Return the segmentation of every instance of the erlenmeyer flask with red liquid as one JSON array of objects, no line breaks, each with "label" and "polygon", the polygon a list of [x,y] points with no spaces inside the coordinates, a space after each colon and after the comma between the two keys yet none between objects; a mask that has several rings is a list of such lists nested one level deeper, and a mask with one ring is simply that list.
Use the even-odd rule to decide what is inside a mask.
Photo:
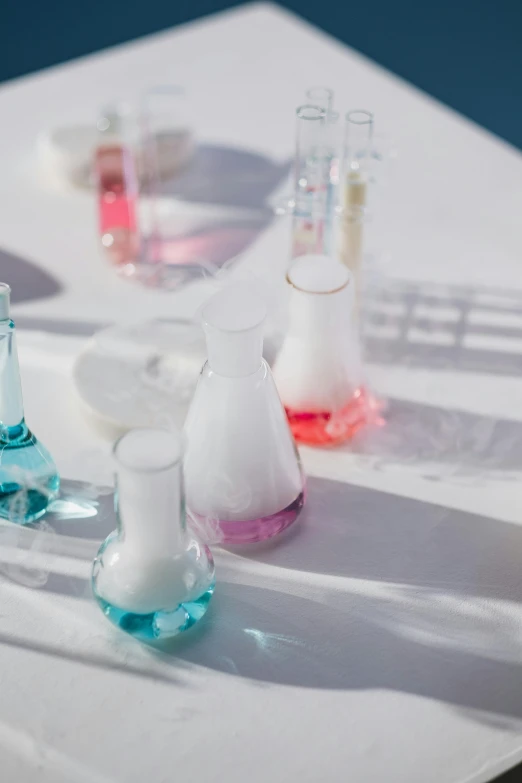
[{"label": "erlenmeyer flask with red liquid", "polygon": [[382,403],[373,396],[364,381],[357,325],[354,310],[353,276],[346,266],[327,256],[309,255],[294,259],[287,274],[287,282],[290,289],[289,326],[273,367],[274,378],[289,421],[291,430],[297,442],[313,445],[334,445],[349,440],[366,425],[382,423]]}]

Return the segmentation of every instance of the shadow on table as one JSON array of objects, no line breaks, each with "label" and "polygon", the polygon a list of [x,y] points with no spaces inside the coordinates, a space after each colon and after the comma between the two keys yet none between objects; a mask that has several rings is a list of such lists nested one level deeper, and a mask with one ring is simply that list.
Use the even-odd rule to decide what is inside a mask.
[{"label": "shadow on table", "polygon": [[[165,234],[162,244],[163,259],[173,275],[165,273],[165,286],[187,285],[219,270],[237,260],[270,224],[273,218],[273,211],[268,202],[269,198],[288,176],[292,161],[277,162],[252,150],[216,145],[202,144],[197,147],[193,161],[176,176],[161,183],[161,196],[191,205],[190,211],[183,209],[179,215],[174,206],[171,217],[166,221],[171,227],[163,226]],[[15,293],[13,302],[50,296],[62,290],[60,284],[37,266],[9,254],[0,252],[0,278],[5,279],[11,284]],[[107,324],[91,321],[23,316],[18,316],[17,327],[67,335],[90,336]],[[187,265],[184,271],[176,270],[176,265]],[[190,271],[191,263],[196,272]]]},{"label": "shadow on table", "polygon": [[237,212],[210,218],[198,220],[197,210],[193,216],[198,225],[190,227],[178,222],[174,211],[161,242],[161,259],[166,263],[165,284],[187,285],[218,274],[220,270],[236,261],[241,255],[269,225],[273,217],[272,213],[266,208],[245,216]]},{"label": "shadow on table", "polygon": [[170,652],[156,653],[169,665],[195,664],[256,681],[303,687],[346,690],[385,689],[419,695],[483,713],[480,719],[500,724],[503,716],[522,719],[521,663],[517,652],[520,626],[515,624],[499,638],[499,611],[485,608],[477,601],[448,600],[443,592],[390,589],[380,596],[368,596],[349,589],[337,592],[322,590],[318,599],[295,596],[284,585],[277,589],[220,581],[212,608],[193,636],[170,646]]},{"label": "shadow on table", "polygon": [[[249,553],[249,559],[292,571],[251,569],[246,559],[228,561],[222,568],[212,610],[202,624],[206,630],[204,637],[185,640],[163,658],[176,667],[179,659],[255,680],[307,687],[349,689],[384,688],[425,696],[483,713],[482,719],[497,723],[505,716],[522,718],[522,667],[519,654],[522,590],[519,552],[522,545],[522,527],[333,481],[310,479],[308,505],[299,525],[287,537]],[[325,577],[301,577],[302,571]],[[501,606],[492,604],[491,598],[502,601]]]},{"label": "shadow on table", "polygon": [[176,677],[156,671],[151,671],[146,665],[142,666],[136,665],[130,662],[127,655],[124,662],[118,661],[103,654],[96,654],[90,651],[85,653],[77,649],[68,649],[58,642],[54,645],[38,639],[26,639],[18,638],[0,631],[0,646],[6,646],[14,649],[35,652],[49,657],[72,661],[93,668],[114,671],[155,681],[160,681],[166,684],[176,684],[179,688],[181,684]]},{"label": "shadow on table", "polygon": [[25,302],[54,296],[62,291],[62,286],[55,278],[32,262],[24,259],[0,248],[0,280],[9,284],[12,290],[11,299],[13,303]]},{"label": "shadow on table", "polygon": [[45,517],[46,523],[51,526],[57,535],[65,536],[75,539],[94,541],[98,544],[103,539],[116,527],[116,517],[114,507],[114,493],[111,487],[100,487],[91,483],[69,479],[63,479],[61,483],[60,496],[51,505]]},{"label": "shadow on table", "polygon": [[[255,680],[310,687],[348,689],[385,688],[425,696],[484,713],[483,719],[498,723],[503,715],[522,719],[522,688],[519,652],[520,616],[511,607],[522,600],[519,552],[522,545],[522,528],[483,517],[332,481],[310,478],[309,499],[303,518],[289,536],[248,554],[251,560],[293,570],[287,573],[250,570],[246,559],[223,567],[212,610],[203,622],[205,636],[185,640],[166,660],[177,666],[179,659]],[[302,570],[346,579],[301,578]],[[489,599],[503,600],[501,606],[494,606]]]},{"label": "shadow on table", "polygon": [[[495,724],[522,717],[522,668],[520,654],[522,583],[519,554],[522,549],[522,528],[505,522],[329,480],[311,478],[308,505],[293,531],[275,543],[244,551],[246,556],[218,555],[218,585],[209,612],[197,627],[162,650],[149,651],[157,665],[183,668],[198,665],[257,681],[316,688],[353,689],[384,688],[429,697],[463,708],[479,711],[475,717]],[[48,519],[34,545],[38,550],[91,559],[100,541],[114,526],[111,495],[93,496],[92,486],[63,482],[68,495]],[[87,581],[47,572],[33,586],[12,574],[6,576],[23,584],[85,600],[90,594]],[[270,569],[260,569],[256,562],[269,564]],[[16,646],[16,640],[0,640]]]},{"label": "shadow on table", "polygon": [[252,150],[221,145],[201,144],[197,147],[193,160],[181,173],[161,184],[162,195],[173,196],[186,202],[255,209],[264,208],[270,196],[290,174],[292,160],[278,162]]},{"label": "shadow on table", "polygon": [[[105,488],[96,488],[91,484],[66,479],[62,481],[61,498],[54,502],[43,520],[30,526],[0,525],[0,585],[3,578],[29,589],[46,591],[83,600],[92,600],[90,579],[61,573],[55,562],[61,557],[73,559],[82,566],[82,572],[90,575],[90,565],[102,540],[116,527],[113,492]],[[0,645],[35,652],[50,657],[73,661],[89,667],[116,671],[148,679],[181,685],[175,673],[151,668],[148,656],[144,656],[138,647],[135,655],[130,654],[125,636],[116,635],[100,650],[86,650],[37,638],[19,638],[0,629]],[[100,635],[108,628],[100,613]],[[18,550],[16,559],[4,557],[4,553]],[[48,564],[42,559],[44,555],[49,555]]]},{"label": "shadow on table", "polygon": [[90,337],[100,330],[111,324],[104,322],[84,321],[68,319],[58,319],[42,317],[34,317],[22,315],[16,315],[16,325],[18,329],[25,329],[69,336]]},{"label": "shadow on table", "polygon": [[522,421],[494,418],[441,407],[392,398],[388,400],[385,426],[360,432],[349,445],[343,446],[342,450],[357,455],[358,462],[376,471],[384,471],[396,465],[410,465],[419,476],[435,481],[443,479],[447,482],[480,484],[488,477],[505,480],[520,481],[522,477]]},{"label": "shadow on table", "polygon": [[[0,280],[9,284],[12,290],[11,297],[12,303],[17,304],[55,296],[63,290],[61,283],[47,272],[34,263],[0,249]],[[59,319],[36,316],[16,315],[16,324],[18,329],[28,329],[66,335],[83,336],[90,336],[107,324],[91,321],[83,321],[72,319]]]},{"label": "shadow on table", "polygon": [[522,545],[522,527],[486,517],[379,491],[331,480],[311,477],[308,481],[307,503],[294,532],[277,542],[261,545],[255,550],[244,550],[243,554],[251,560],[302,572],[404,585],[458,593],[464,596],[522,601],[522,572],[520,565],[519,549]]},{"label": "shadow on table", "polygon": [[456,286],[389,280],[369,282],[364,316],[366,356],[374,363],[504,375],[519,375],[522,371],[522,290],[510,290],[485,287]]},{"label": "shadow on table", "polygon": [[[52,503],[44,518],[36,523],[27,526],[7,525],[0,526],[0,574],[23,586],[79,597],[91,597],[90,582],[78,577],[64,574],[42,565],[40,556],[45,554],[75,558],[81,561],[93,561],[101,542],[117,525],[114,509],[114,498],[112,489],[95,486],[86,482],[64,479],[61,483],[60,497]],[[1,551],[3,547],[18,551],[18,557],[14,563],[2,562]]]},{"label": "shadow on table", "polygon": [[164,198],[158,204],[157,218],[161,227],[161,243],[152,246],[165,263],[161,285],[175,287],[193,282],[203,276],[216,274],[236,261],[271,223],[274,215],[268,199],[288,175],[291,163],[287,161],[280,163],[251,150],[217,145],[202,144],[198,146],[190,163],[174,177],[160,184],[160,195]]}]

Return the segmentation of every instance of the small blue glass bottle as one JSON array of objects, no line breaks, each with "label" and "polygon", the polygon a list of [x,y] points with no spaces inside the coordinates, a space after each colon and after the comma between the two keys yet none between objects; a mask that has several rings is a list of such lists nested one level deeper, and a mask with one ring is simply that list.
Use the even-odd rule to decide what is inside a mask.
[{"label": "small blue glass bottle", "polygon": [[15,326],[10,317],[10,286],[0,282],[0,517],[21,524],[33,522],[44,514],[49,504],[57,495],[60,483],[55,464],[47,450],[28,428],[24,418],[23,402],[16,344]]},{"label": "small blue glass bottle", "polygon": [[182,445],[180,436],[163,430],[143,428],[132,430],[117,441],[114,448],[116,467],[116,492],[115,497],[118,527],[103,543],[93,564],[92,583],[94,595],[104,614],[112,623],[141,641],[152,642],[170,638],[192,627],[205,613],[214,590],[215,579],[213,558],[208,548],[187,528],[182,476]]}]

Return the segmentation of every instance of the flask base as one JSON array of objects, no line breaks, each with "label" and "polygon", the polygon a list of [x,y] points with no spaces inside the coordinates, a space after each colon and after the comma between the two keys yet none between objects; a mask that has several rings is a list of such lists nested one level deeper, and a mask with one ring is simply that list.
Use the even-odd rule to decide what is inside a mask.
[{"label": "flask base", "polygon": [[59,476],[48,477],[42,482],[42,490],[30,488],[20,485],[9,483],[0,484],[0,517],[16,524],[29,524],[36,521],[44,515],[49,505],[56,497],[59,485]]},{"label": "flask base", "polygon": [[171,638],[189,629],[199,621],[206,612],[215,587],[214,580],[204,593],[195,600],[180,603],[173,611],[159,610],[144,614],[136,613],[122,609],[104,600],[96,591],[93,584],[93,592],[97,602],[104,614],[114,625],[128,633],[138,640],[145,642],[157,641]]},{"label": "flask base", "polygon": [[202,538],[210,543],[225,544],[245,544],[265,541],[281,533],[294,523],[302,510],[305,500],[305,493],[303,489],[292,503],[280,511],[270,515],[250,520],[233,521],[209,519],[190,511],[190,516]]},{"label": "flask base", "polygon": [[43,515],[51,502],[57,497],[60,485],[60,479],[53,461],[45,447],[27,427],[23,418],[19,423],[10,427],[0,428],[0,517],[16,524],[27,524],[35,521]]},{"label": "flask base", "polygon": [[383,402],[374,396],[365,388],[359,388],[354,393],[349,402],[338,411],[317,411],[313,412],[297,411],[287,407],[285,409],[291,430],[296,442],[308,445],[325,446],[334,446],[352,439],[360,430],[369,425],[381,426],[386,422],[381,415],[385,406]]}]

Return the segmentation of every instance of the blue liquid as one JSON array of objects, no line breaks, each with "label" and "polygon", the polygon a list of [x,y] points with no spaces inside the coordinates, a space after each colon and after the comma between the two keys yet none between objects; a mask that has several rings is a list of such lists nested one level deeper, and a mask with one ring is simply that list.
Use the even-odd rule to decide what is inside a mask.
[{"label": "blue liquid", "polygon": [[23,420],[17,425],[0,429],[0,517],[19,524],[29,523],[41,517],[58,493],[60,482],[56,467],[48,451],[30,431]]},{"label": "blue liquid", "polygon": [[180,603],[176,609],[169,612],[160,610],[145,614],[138,614],[121,609],[107,602],[97,594],[93,583],[93,593],[100,607],[107,618],[115,625],[139,640],[147,642],[170,638],[190,628],[204,616],[215,588],[215,580],[209,587],[200,597],[193,601]]}]

